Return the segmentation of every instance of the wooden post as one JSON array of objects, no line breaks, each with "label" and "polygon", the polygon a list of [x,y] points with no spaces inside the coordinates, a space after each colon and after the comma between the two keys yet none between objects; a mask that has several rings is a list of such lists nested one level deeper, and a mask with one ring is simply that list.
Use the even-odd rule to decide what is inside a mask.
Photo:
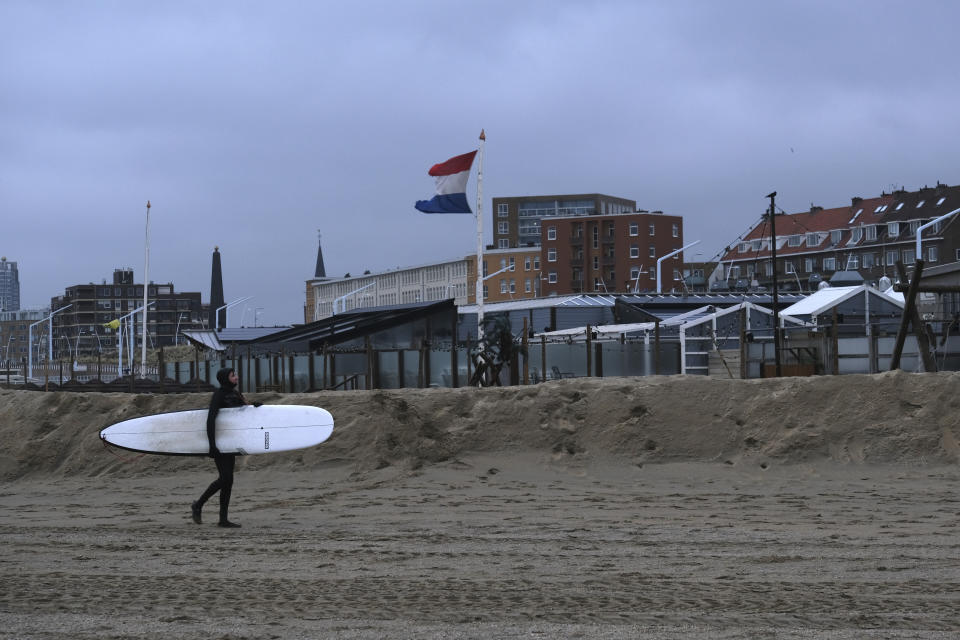
[{"label": "wooden post", "polygon": [[373,373],[372,350],[371,342],[369,336],[365,336],[364,340],[366,359],[366,378],[365,382],[367,391],[375,388],[373,382]]},{"label": "wooden post", "polygon": [[546,346],[546,339],[545,335],[541,335],[541,350],[542,372],[541,380],[545,382],[547,379],[547,369]]},{"label": "wooden post", "polygon": [[654,371],[655,375],[660,375],[660,320],[655,320],[655,331],[654,354]]},{"label": "wooden post", "polygon": [[593,368],[592,363],[593,356],[592,349],[593,342],[592,341],[592,335],[591,326],[587,323],[586,328],[585,344],[586,346],[586,377],[592,377]]},{"label": "wooden post", "polygon": [[458,355],[457,348],[458,342],[457,321],[456,314],[452,313],[451,340],[451,388],[459,388],[458,371]]},{"label": "wooden post", "polygon": [[523,365],[522,370],[523,384],[524,386],[529,385],[529,364],[527,355],[528,353],[528,321],[527,317],[523,317],[522,349]]},{"label": "wooden post", "polygon": [[[915,304],[924,263],[923,260],[917,259],[908,292],[905,297],[905,305],[898,333],[891,365],[891,370],[899,368],[908,325],[912,323],[918,347],[925,371],[934,373],[937,369],[935,360],[930,352],[929,341],[922,325]],[[906,271],[902,262],[898,261],[896,265],[901,281],[907,281]]]},{"label": "wooden post", "polygon": [[740,379],[747,379],[747,358],[749,351],[747,343],[747,309],[741,308],[739,315],[740,323]]},{"label": "wooden post", "polygon": [[164,378],[164,373],[165,361],[164,354],[163,345],[160,345],[158,356],[158,379],[161,393],[165,393]]},{"label": "wooden post", "polygon": [[315,382],[315,357],[316,353],[310,352],[308,355],[308,391],[316,391]]},{"label": "wooden post", "polygon": [[832,361],[832,375],[839,375],[839,322],[837,309],[834,306],[832,313],[832,326],[831,339]]}]

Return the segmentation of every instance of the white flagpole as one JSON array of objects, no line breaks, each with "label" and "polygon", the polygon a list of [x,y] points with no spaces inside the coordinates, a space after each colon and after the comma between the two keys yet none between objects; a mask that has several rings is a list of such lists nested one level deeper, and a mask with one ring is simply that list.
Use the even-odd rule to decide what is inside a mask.
[{"label": "white flagpole", "polygon": [[485,133],[483,129],[480,134],[479,159],[477,178],[477,210],[476,214],[477,224],[477,266],[476,295],[478,323],[478,344],[483,338],[484,313],[483,308],[483,232],[482,209],[482,190],[483,162],[485,139]]},{"label": "white flagpole", "polygon": [[147,335],[147,324],[148,304],[147,304],[149,280],[148,276],[149,264],[149,214],[151,205],[148,199],[146,206],[145,248],[144,286],[143,307],[143,313],[141,361],[141,377],[146,379],[146,365]]}]

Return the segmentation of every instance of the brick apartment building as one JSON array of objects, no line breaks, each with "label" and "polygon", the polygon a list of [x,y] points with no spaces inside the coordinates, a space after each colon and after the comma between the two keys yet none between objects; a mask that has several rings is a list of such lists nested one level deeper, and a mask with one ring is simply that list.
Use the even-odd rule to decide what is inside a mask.
[{"label": "brick apartment building", "polygon": [[628,199],[600,194],[579,194],[575,195],[559,195],[504,197],[492,198],[492,209],[494,248],[503,249],[540,245],[541,240],[541,230],[544,220],[556,217],[587,216],[626,213],[636,211],[636,202]]},{"label": "brick apartment building", "polygon": [[[543,221],[541,256],[544,274],[543,295],[555,295],[575,293],[624,293],[656,290],[657,259],[683,247],[683,217],[654,212],[640,211],[583,217],[552,217]],[[666,292],[683,288],[682,254],[677,254],[661,263],[662,290]]]},{"label": "brick apartment building", "polygon": [[[960,208],[960,186],[938,185],[913,191],[899,190],[871,198],[853,197],[850,205],[826,209],[814,205],[809,211],[776,216],[777,265],[772,264],[772,240],[768,220],[764,219],[748,231],[736,245],[729,247],[722,258],[725,280],[732,286],[771,286],[775,268],[779,285],[785,288],[815,289],[821,280],[829,280],[837,271],[856,271],[866,282],[876,284],[883,275],[896,280],[895,264],[899,260],[910,268],[917,258],[916,250],[917,232],[920,226]],[[922,257],[927,267],[960,260],[960,223],[955,215],[922,231]]]},{"label": "brick apartment building", "polygon": [[[68,309],[53,316],[54,358],[68,357],[75,351],[84,356],[116,349],[117,332],[103,325],[128,314],[143,305],[143,285],[134,283],[133,269],[116,269],[111,283],[76,285],[66,288],[64,295],[51,299],[51,309],[56,310],[71,305]],[[172,346],[176,343],[178,330],[202,328],[206,318],[200,292],[176,292],[173,283],[159,284],[149,283],[148,302],[155,302],[148,314],[148,347]],[[135,345],[140,345],[142,327],[141,313],[136,313]]]}]

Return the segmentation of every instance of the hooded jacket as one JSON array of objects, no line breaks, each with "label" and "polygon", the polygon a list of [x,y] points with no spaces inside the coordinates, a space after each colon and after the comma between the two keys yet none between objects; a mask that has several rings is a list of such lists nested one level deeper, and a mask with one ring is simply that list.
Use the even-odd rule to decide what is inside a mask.
[{"label": "hooded jacket", "polygon": [[235,369],[231,368],[222,368],[217,372],[216,377],[221,386],[213,394],[208,413],[206,427],[211,452],[217,450],[215,439],[215,420],[221,408],[241,407],[247,404],[243,396],[233,383],[229,382],[229,374]]}]

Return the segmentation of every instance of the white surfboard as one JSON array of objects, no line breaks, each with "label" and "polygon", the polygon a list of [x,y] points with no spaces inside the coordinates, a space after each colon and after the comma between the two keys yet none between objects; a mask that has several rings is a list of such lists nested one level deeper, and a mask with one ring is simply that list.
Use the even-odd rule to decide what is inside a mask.
[{"label": "white surfboard", "polygon": [[[334,424],[332,415],[322,408],[298,405],[264,405],[257,407],[247,406],[221,409],[216,417],[216,444],[221,453],[260,454],[306,448],[322,443],[330,437]],[[132,451],[171,455],[207,455],[210,450],[206,431],[207,409],[165,413],[131,419],[106,427],[100,431],[100,436],[106,443]]]}]

